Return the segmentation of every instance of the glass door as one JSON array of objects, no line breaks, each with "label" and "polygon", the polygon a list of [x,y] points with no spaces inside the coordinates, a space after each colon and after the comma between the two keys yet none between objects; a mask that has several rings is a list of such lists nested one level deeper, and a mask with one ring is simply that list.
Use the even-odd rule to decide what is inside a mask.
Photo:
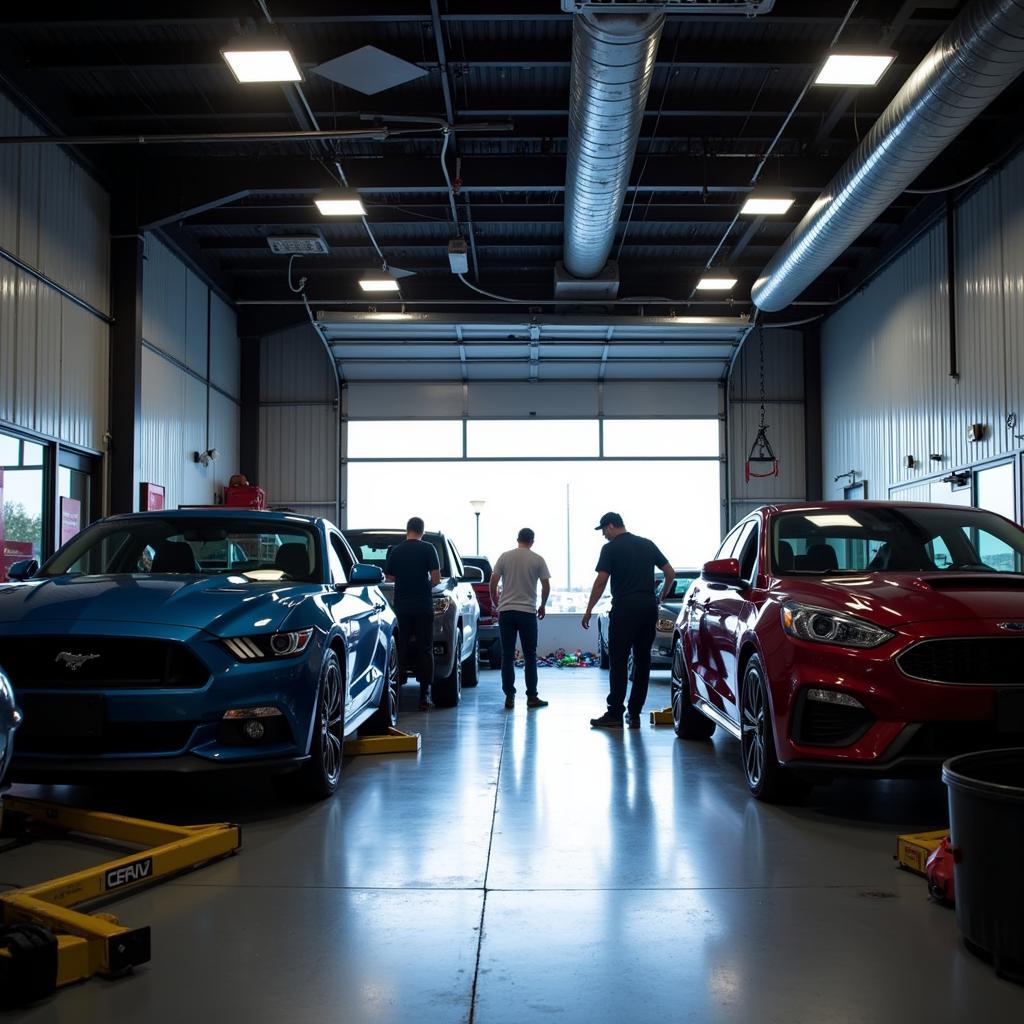
[{"label": "glass door", "polygon": [[57,528],[56,545],[60,546],[67,542],[82,529],[101,514],[97,505],[100,494],[99,477],[99,459],[62,449],[58,453],[56,524]]}]

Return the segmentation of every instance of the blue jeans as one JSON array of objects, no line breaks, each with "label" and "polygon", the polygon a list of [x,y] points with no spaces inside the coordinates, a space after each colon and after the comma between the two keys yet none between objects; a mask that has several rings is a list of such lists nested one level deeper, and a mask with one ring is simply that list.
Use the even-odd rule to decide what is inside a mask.
[{"label": "blue jeans", "polygon": [[515,653],[517,632],[519,637],[525,662],[525,680],[527,697],[537,697],[538,672],[536,654],[538,631],[538,621],[535,612],[511,611],[500,611],[499,616],[499,628],[502,650],[502,689],[507,697],[515,696]]}]

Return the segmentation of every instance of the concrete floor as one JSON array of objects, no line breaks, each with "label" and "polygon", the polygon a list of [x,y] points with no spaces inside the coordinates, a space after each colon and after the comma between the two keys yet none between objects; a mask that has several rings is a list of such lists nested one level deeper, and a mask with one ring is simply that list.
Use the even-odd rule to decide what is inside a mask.
[{"label": "concrete floor", "polygon": [[[458,709],[417,714],[413,692],[404,695],[402,726],[424,736],[421,754],[355,758],[347,762],[341,792],[328,803],[296,805],[264,784],[174,786],[131,792],[15,788],[17,793],[65,798],[105,809],[182,822],[230,820],[243,824],[242,854],[122,901],[115,908],[127,924],[152,926],[153,962],[125,979],[78,984],[17,1016],[23,1022],[198,1022],[226,1018],[257,1022],[571,1022],[776,1022],[1019,1021],[1024,1019],[1024,989],[1001,980],[958,942],[953,912],[928,902],[923,881],[895,868],[892,858],[897,833],[941,827],[947,818],[941,784],[844,783],[817,790],[804,807],[768,807],[749,799],[739,770],[736,741],[719,735],[709,744],[678,742],[669,726],[622,733],[592,732],[586,719],[604,709],[605,672],[546,669],[540,675],[548,709],[504,711],[496,672],[486,672]],[[24,885],[108,857],[109,851],[47,842],[0,855],[0,880]],[[668,674],[655,673],[648,709],[668,705]]]}]

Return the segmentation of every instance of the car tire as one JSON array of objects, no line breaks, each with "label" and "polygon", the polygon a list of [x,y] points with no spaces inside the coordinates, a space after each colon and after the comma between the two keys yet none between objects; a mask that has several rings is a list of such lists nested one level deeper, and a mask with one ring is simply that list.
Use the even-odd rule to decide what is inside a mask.
[{"label": "car tire", "polygon": [[488,652],[488,661],[490,669],[500,669],[502,662],[502,648],[500,640],[494,640],[490,646]]},{"label": "car tire", "polygon": [[690,673],[681,639],[677,639],[674,645],[671,672],[671,692],[673,724],[677,736],[684,739],[703,740],[709,739],[715,731],[716,723],[707,717],[693,705]]},{"label": "car tire", "polygon": [[607,646],[605,642],[599,619],[598,626],[598,643],[599,665],[601,669],[606,670],[609,668],[609,654]]},{"label": "car tire", "polygon": [[475,639],[470,656],[463,662],[462,677],[462,687],[477,687],[479,680],[479,640]]},{"label": "car tire", "polygon": [[[457,706],[461,698],[462,680],[462,662],[457,654],[453,661],[452,671],[445,677],[435,677],[432,688],[432,699],[434,704],[440,707],[452,707]],[[453,649],[458,650],[458,638],[461,634],[461,629],[457,628],[452,643]]]},{"label": "car tire", "polygon": [[756,799],[766,802],[787,802],[805,795],[809,787],[778,761],[772,725],[772,712],[767,677],[759,655],[753,654],[745,667],[740,694],[741,761],[748,788]]},{"label": "car tire", "polygon": [[301,787],[310,797],[324,800],[334,794],[340,781],[344,740],[345,685],[341,667],[335,652],[329,648],[325,654],[321,667],[310,747],[310,757],[300,773]]},{"label": "car tire", "polygon": [[398,655],[396,639],[392,637],[389,643],[385,677],[378,708],[361,730],[371,735],[386,735],[389,729],[397,726],[399,713],[401,683],[398,668]]}]

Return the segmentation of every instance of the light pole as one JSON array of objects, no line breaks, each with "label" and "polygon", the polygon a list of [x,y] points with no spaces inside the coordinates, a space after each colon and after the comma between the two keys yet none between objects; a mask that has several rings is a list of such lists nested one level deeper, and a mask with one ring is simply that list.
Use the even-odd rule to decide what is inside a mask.
[{"label": "light pole", "polygon": [[473,508],[476,519],[476,555],[480,556],[480,517],[481,511],[486,503],[485,500],[477,499],[469,502]]}]

